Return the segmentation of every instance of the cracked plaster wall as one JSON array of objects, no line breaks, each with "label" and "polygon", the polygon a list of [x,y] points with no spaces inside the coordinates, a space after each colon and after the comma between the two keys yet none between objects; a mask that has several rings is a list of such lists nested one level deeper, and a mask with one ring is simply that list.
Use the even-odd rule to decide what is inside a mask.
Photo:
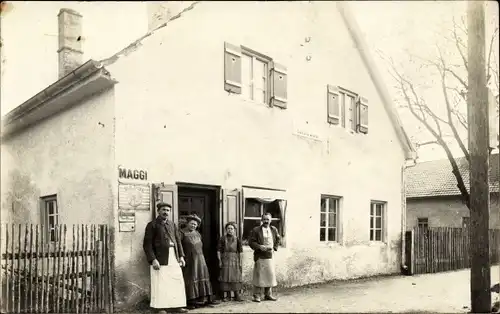
[{"label": "cracked plaster wall", "polygon": [[31,223],[41,223],[40,218],[39,197],[57,194],[59,213],[59,223],[70,224],[110,223],[112,215],[113,195],[111,176],[114,149],[113,92],[108,91],[44,120],[12,137],[2,144],[2,214],[7,214],[8,220],[2,218],[2,222]]}]

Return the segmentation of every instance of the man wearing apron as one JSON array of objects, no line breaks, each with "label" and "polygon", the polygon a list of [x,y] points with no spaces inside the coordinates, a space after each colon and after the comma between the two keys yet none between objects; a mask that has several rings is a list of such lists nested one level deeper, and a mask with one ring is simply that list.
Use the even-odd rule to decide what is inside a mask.
[{"label": "man wearing apron", "polygon": [[264,287],[265,296],[265,300],[276,301],[276,298],[272,296],[272,287],[277,285],[273,256],[275,251],[277,251],[280,241],[280,237],[278,231],[275,227],[270,225],[272,217],[268,212],[262,216],[261,222],[261,226],[255,227],[251,232],[249,239],[249,245],[254,251],[254,262],[255,260],[253,275],[254,294],[253,299],[254,302],[261,302],[261,291]]},{"label": "man wearing apron", "polygon": [[185,313],[186,299],[183,276],[181,268],[185,265],[183,249],[180,240],[178,228],[170,219],[171,207],[168,203],[159,202],[157,206],[158,217],[147,224],[144,237],[143,247],[147,260],[150,265],[151,289],[151,300],[150,307],[164,311],[168,308],[175,309],[175,312],[181,313]]}]

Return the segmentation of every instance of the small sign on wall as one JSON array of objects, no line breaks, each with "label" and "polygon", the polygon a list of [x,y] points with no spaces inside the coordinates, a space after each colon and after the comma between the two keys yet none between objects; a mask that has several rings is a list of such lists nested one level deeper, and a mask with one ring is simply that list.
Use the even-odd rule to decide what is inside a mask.
[{"label": "small sign on wall", "polygon": [[123,183],[119,182],[118,196],[119,202],[119,209],[132,210],[150,210],[150,199],[151,195],[150,188],[149,184],[143,184]]},{"label": "small sign on wall", "polygon": [[135,212],[133,211],[128,211],[120,210],[119,213],[118,217],[119,227],[119,232],[134,232],[135,230],[135,225],[136,219]]}]

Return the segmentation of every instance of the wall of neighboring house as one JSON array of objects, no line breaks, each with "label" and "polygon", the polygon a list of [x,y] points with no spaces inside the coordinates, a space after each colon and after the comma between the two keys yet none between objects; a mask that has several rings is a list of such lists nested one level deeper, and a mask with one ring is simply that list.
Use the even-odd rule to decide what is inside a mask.
[{"label": "wall of neighboring house", "polygon": [[[113,90],[105,92],[46,119],[18,133],[2,143],[2,213],[8,212],[9,222],[41,224],[43,218],[40,197],[56,195],[59,221],[62,224],[76,224],[107,223],[111,221],[113,203],[110,171],[114,156],[113,139]],[[4,156],[8,156],[9,160],[4,162]]]},{"label": "wall of neighboring house", "polygon": [[[407,199],[407,222],[406,229],[410,230],[417,226],[418,220],[420,218],[428,218],[428,227],[462,227],[463,217],[470,217],[469,209],[465,206],[459,197],[439,197],[434,198]],[[490,228],[500,229],[499,200],[499,193],[492,193],[490,197]]]},{"label": "wall of neighboring house", "polygon": [[[279,284],[288,286],[331,280],[398,272],[400,268],[401,224],[401,167],[404,159],[403,152],[384,107],[334,2],[246,2],[202,3],[152,36],[144,39],[140,47],[107,68],[119,82],[116,86],[117,115],[116,166],[147,170],[149,182],[172,184],[178,181],[221,186],[230,190],[246,185],[287,190],[288,201],[286,221],[286,247],[277,251],[276,260]],[[286,109],[272,108],[224,90],[224,41],[237,45],[242,45],[269,56],[287,67],[288,101]],[[142,251],[143,229],[152,216],[152,212],[136,212],[136,232],[116,234],[117,307],[138,301],[149,292],[149,270]],[[341,127],[327,123],[327,84],[339,85],[360,94],[369,100],[369,134],[352,133]],[[342,196],[339,226],[342,230],[340,243],[320,243],[320,194]],[[387,201],[385,242],[370,242],[370,200]],[[245,247],[244,282],[251,282],[252,252]],[[298,134],[312,133],[314,140]]]}]

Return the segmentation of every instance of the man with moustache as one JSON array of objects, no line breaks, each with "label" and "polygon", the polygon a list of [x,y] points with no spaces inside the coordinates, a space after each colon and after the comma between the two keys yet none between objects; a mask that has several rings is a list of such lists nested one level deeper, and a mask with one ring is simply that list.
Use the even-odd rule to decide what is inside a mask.
[{"label": "man with moustache", "polygon": [[254,228],[249,237],[249,245],[254,251],[254,260],[253,281],[254,289],[253,302],[261,302],[261,291],[264,287],[264,300],[276,301],[277,299],[272,296],[272,288],[277,285],[273,256],[275,251],[277,251],[281,238],[276,227],[269,225],[273,216],[269,213],[265,213],[261,219],[261,225]]},{"label": "man with moustache", "polygon": [[147,260],[150,265],[151,287],[151,294],[150,307],[160,310],[160,313],[166,313],[166,309],[170,308],[179,313],[185,313],[186,299],[184,283],[181,267],[185,267],[184,254],[177,226],[170,220],[171,210],[171,205],[163,202],[157,203],[157,210],[158,214],[157,218],[147,224],[144,237],[143,247]]}]

